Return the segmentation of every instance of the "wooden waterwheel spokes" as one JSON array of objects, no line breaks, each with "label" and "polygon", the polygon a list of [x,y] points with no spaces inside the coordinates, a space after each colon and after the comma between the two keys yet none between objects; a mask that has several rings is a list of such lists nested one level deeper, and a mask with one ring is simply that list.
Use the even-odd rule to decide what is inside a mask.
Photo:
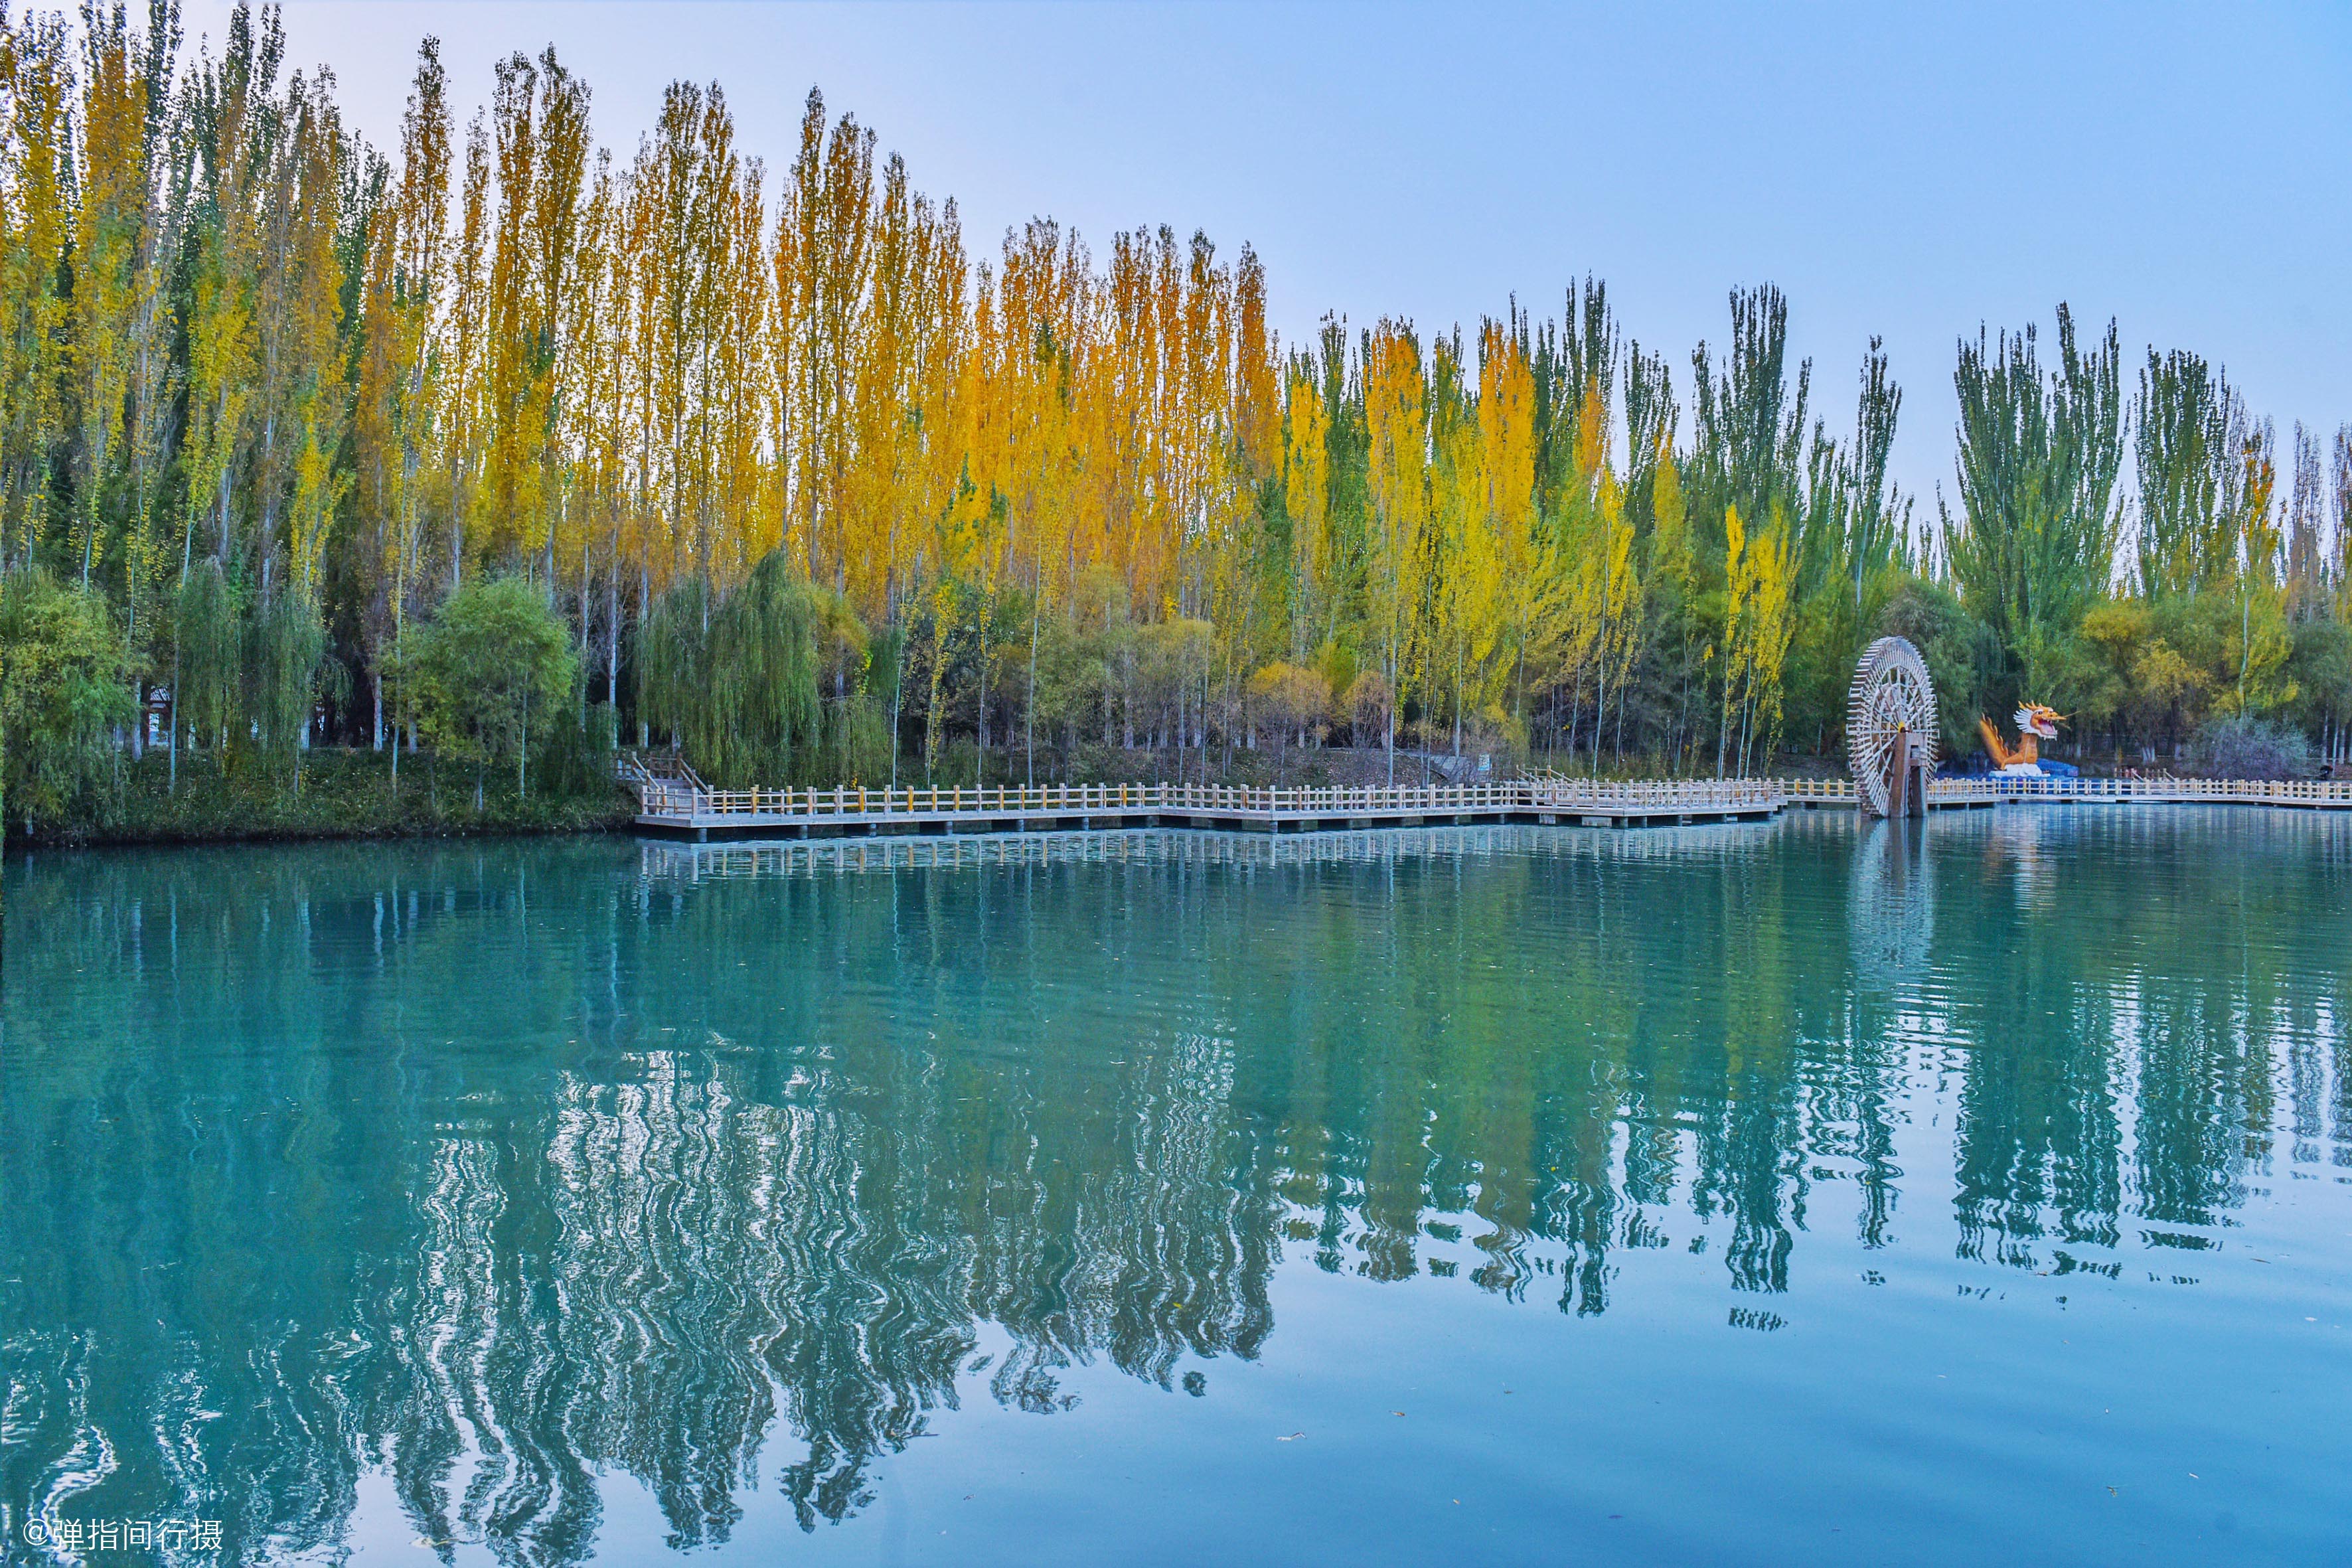
[{"label": "wooden waterwheel spokes", "polygon": [[[1849,762],[1862,805],[1874,816],[1887,816],[1899,789],[1908,795],[1907,784],[1921,784],[1934,766],[1938,731],[1936,696],[1923,658],[1906,638],[1889,637],[1872,643],[1859,661],[1850,691],[1846,736]],[[1917,776],[1898,783],[1896,772],[1906,768]]]}]

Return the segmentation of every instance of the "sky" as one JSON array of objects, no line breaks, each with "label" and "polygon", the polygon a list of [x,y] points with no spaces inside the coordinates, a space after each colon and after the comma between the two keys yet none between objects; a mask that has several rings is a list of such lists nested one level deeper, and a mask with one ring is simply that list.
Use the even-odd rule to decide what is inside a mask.
[{"label": "sky", "polygon": [[[488,97],[494,58],[550,45],[592,85],[597,139],[625,153],[651,123],[668,81],[719,82],[737,112],[739,146],[782,165],[811,86],[904,156],[918,188],[958,200],[975,257],[1032,215],[1075,225],[1104,256],[1112,232],[1145,224],[1207,233],[1228,260],[1246,241],[1266,264],[1271,313],[1286,342],[1303,342],[1328,311],[1360,326],[1399,314],[1434,332],[1504,313],[1514,296],[1540,318],[1558,314],[1571,279],[1603,279],[1625,333],[1668,358],[1687,410],[1692,346],[1727,339],[1730,289],[1769,280],[1789,296],[1792,356],[1814,360],[1814,406],[1835,434],[1852,429],[1858,368],[1871,335],[1882,335],[1905,396],[1895,476],[1932,514],[1937,484],[1952,492],[1955,343],[2036,322],[2048,342],[2061,300],[2086,328],[2117,320],[2129,377],[2149,347],[2191,349],[2223,363],[2256,414],[2333,433],[2352,413],[2352,5],[1436,5],[1052,3],[1041,5],[287,0],[290,63],[331,65],[351,124],[393,148],[419,37],[439,36],[462,118]],[[188,44],[226,30],[223,0],[185,0]]]}]

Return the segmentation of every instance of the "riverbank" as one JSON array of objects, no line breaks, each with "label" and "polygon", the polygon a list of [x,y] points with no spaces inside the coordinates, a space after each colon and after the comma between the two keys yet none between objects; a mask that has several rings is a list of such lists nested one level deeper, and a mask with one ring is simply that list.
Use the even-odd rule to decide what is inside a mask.
[{"label": "riverbank", "polygon": [[147,843],[182,843],[603,832],[626,829],[638,808],[635,795],[614,784],[564,791],[534,788],[527,798],[519,795],[511,773],[484,780],[480,810],[476,810],[473,770],[435,764],[430,756],[404,755],[395,787],[390,754],[362,750],[320,749],[304,754],[299,788],[289,788],[285,775],[253,764],[229,768],[183,754],[173,789],[169,758],[153,751],[139,761],[123,758],[119,786],[101,815],[67,827],[45,826],[27,841],[22,822],[12,823],[7,843],[54,846]]},{"label": "riverbank", "polygon": [[[7,846],[57,847],[619,832],[631,830],[641,809],[635,793],[602,777],[603,763],[573,762],[569,781],[549,767],[536,769],[527,799],[503,768],[485,777],[478,811],[473,769],[414,752],[402,756],[396,789],[389,752],[324,747],[304,753],[299,788],[289,788],[287,775],[250,761],[226,769],[209,758],[183,754],[174,789],[169,757],[159,752],[120,760],[120,779],[99,812],[68,826],[44,823],[28,839],[22,819],[8,823]],[[1393,759],[1378,748],[1270,748],[1212,754],[1209,784],[1223,789],[1297,791],[1434,787],[1498,785],[1525,775],[1522,769],[1496,757],[1482,773],[1477,758],[1400,749]],[[1040,751],[1034,785],[992,754],[987,788],[995,791],[1199,784],[1200,754],[1120,748],[1082,748],[1074,753]],[[1639,757],[1590,774],[1591,760],[1538,756],[1525,772],[1563,774],[1562,783],[1590,779],[1596,788],[1702,783],[1663,779]],[[1782,780],[1844,782],[1844,773],[1831,758],[1783,757],[1773,771]],[[971,773],[953,766],[940,779],[942,790]]]},{"label": "riverbank", "polygon": [[[28,836],[21,816],[5,824],[8,847],[443,837],[626,831],[641,809],[635,793],[584,770],[610,764],[575,761],[568,782],[545,766],[535,767],[529,798],[519,795],[511,772],[500,768],[484,777],[480,810],[475,808],[475,775],[469,765],[436,764],[430,752],[403,754],[395,789],[390,752],[333,747],[304,752],[298,789],[283,770],[249,759],[226,767],[209,757],[183,752],[175,787],[169,756],[153,749],[137,760],[121,755],[115,786],[70,824],[43,822]],[[1498,757],[1479,772],[1478,758],[1400,749],[1392,759],[1381,748],[1276,747],[1211,751],[1208,784],[1229,788],[1319,788],[1498,782],[1518,771]],[[1041,748],[1031,768],[1025,756],[992,752],[980,770],[994,788],[1036,784],[1202,783],[1199,752],[1082,746],[1073,751]],[[942,788],[972,777],[969,750],[940,773]],[[1568,764],[1564,756],[1534,759],[1537,769]],[[1601,777],[1622,778],[1622,768],[1608,768]]]}]

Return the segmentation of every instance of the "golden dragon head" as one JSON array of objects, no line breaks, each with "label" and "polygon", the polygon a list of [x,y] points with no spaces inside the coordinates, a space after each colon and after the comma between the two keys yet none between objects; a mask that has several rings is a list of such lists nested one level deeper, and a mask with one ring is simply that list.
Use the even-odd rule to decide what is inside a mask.
[{"label": "golden dragon head", "polygon": [[2020,706],[2014,715],[2014,721],[2021,736],[2030,733],[2046,740],[2055,740],[2058,735],[2058,725],[2064,717],[2044,705],[2026,703]]}]

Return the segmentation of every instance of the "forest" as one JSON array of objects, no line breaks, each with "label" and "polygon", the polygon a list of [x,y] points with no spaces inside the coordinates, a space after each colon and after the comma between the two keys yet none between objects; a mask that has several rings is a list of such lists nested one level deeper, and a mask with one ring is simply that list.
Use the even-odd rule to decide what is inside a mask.
[{"label": "forest", "polygon": [[1163,224],[1111,235],[1101,249],[1044,216],[969,248],[957,209],[812,89],[795,146],[774,166],[741,144],[721,87],[677,82],[631,144],[600,142],[588,85],[550,49],[499,60],[488,104],[455,105],[438,43],[423,40],[396,146],[375,148],[341,120],[331,68],[294,69],[279,14],[240,7],[217,44],[188,44],[173,0],[0,17],[0,811],[16,824],[102,819],[134,777],[303,788],[306,757],[331,746],[381,758],[396,792],[404,752],[523,793],[593,778],[614,745],[677,745],[715,784],[1246,776],[1317,746],[1622,773],[1748,773],[1836,755],[1848,672],[1871,637],[1910,636],[1936,673],[1950,755],[1975,748],[1975,720],[2032,700],[2069,715],[2063,751],[2091,765],[2313,770],[2352,748],[2352,431],[2278,430],[2211,360],[2182,348],[2127,356],[2116,324],[2074,318],[1983,329],[1956,345],[1952,483],[1921,499],[1888,478],[1903,395],[1878,339],[1860,353],[1850,414],[1788,350],[1789,301],[1770,284],[1732,289],[1724,337],[1677,358],[1631,335],[1599,279],[1570,279],[1555,315],[1507,301],[1473,330],[1329,316],[1306,342],[1272,331],[1260,258]]}]

